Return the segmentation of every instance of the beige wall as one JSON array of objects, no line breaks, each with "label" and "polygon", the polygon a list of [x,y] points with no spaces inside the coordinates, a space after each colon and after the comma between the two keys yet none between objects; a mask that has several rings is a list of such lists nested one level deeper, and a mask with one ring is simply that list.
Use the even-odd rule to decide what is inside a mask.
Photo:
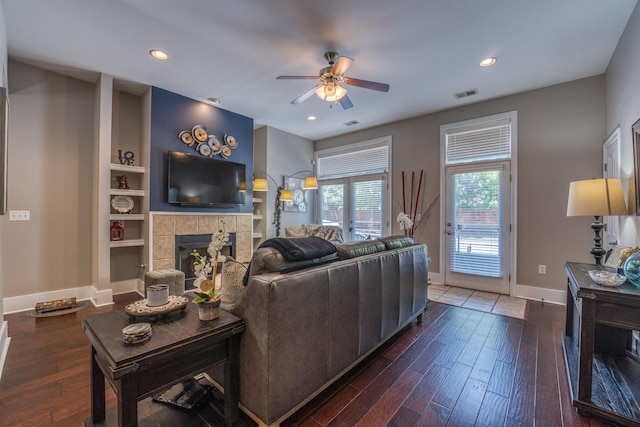
[{"label": "beige wall", "polygon": [[[283,178],[302,170],[314,171],[312,163],[314,150],[312,141],[269,126],[265,126],[256,130],[254,134],[254,169],[256,173],[266,171],[279,185],[283,185]],[[269,190],[261,196],[264,200],[260,208],[264,217],[262,221],[266,223],[266,238],[275,237],[275,227],[272,222],[275,208],[274,203],[276,195],[276,189],[272,181],[268,178]],[[299,225],[305,223],[313,223],[313,202],[306,213],[281,212],[281,223],[280,236],[284,238],[285,228],[291,225]],[[305,177],[301,173],[298,177]]]},{"label": "beige wall", "polygon": [[4,298],[9,297],[91,285],[91,240],[92,172],[94,85],[10,60],[9,71],[11,78],[11,104],[9,146],[9,209],[31,211],[31,222],[8,222],[8,216],[1,217],[3,266]]},{"label": "beige wall", "polygon": [[[518,235],[516,284],[561,290],[567,285],[563,265],[566,260],[588,262],[592,259],[588,252],[593,245],[589,218],[566,218],[566,204],[569,181],[601,176],[601,146],[605,136],[605,106],[604,75],[589,78],[444,111],[316,142],[315,149],[321,149],[391,135],[393,139],[393,173],[392,180],[393,220],[401,210],[401,172],[424,171],[427,176],[426,189],[422,203],[424,208],[440,191],[440,125],[516,110],[518,114],[518,214],[516,220]],[[432,260],[430,271],[439,272],[440,219],[438,207],[414,237],[417,241],[427,243]],[[547,264],[547,275],[538,275],[538,264]],[[394,219],[393,234],[401,233]]]},{"label": "beige wall", "polygon": [[[634,167],[634,156],[631,127],[640,117],[640,55],[638,55],[638,47],[640,43],[640,5],[637,5],[622,36],[606,72],[606,89],[607,93],[606,110],[607,135],[611,133],[620,125],[621,145],[621,177],[625,186],[633,191]],[[621,218],[620,244],[627,246],[640,246],[640,222],[636,215]],[[634,213],[635,197],[628,197],[630,212]]]}]

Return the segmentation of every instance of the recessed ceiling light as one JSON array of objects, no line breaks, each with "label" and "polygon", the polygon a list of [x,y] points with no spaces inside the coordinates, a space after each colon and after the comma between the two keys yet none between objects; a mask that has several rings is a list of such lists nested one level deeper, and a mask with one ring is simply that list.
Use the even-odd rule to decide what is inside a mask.
[{"label": "recessed ceiling light", "polygon": [[310,121],[314,121],[318,118],[316,116],[310,115],[306,117],[306,120]]},{"label": "recessed ceiling light", "polygon": [[497,58],[493,57],[489,57],[484,59],[478,64],[482,67],[487,67],[491,66],[495,64],[497,60]]},{"label": "recessed ceiling light", "polygon": [[206,99],[210,104],[215,105],[217,105],[221,103],[220,99],[212,97],[210,97]]},{"label": "recessed ceiling light", "polygon": [[155,49],[154,49],[149,52],[151,56],[159,60],[166,60],[169,58],[168,54],[161,50]]}]

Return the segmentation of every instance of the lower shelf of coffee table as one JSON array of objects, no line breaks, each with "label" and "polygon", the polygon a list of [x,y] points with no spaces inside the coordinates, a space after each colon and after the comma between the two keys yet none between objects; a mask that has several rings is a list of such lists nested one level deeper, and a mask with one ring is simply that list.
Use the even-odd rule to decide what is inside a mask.
[{"label": "lower shelf of coffee table", "polygon": [[[138,402],[139,427],[172,427],[179,426],[202,427],[214,427],[224,425],[223,405],[222,402],[223,396],[216,388],[211,397],[201,407],[191,410],[183,409],[169,404],[159,403],[154,401],[149,397]],[[106,419],[99,423],[92,423],[90,417],[85,420],[85,427],[117,427],[117,408],[113,407],[106,410]],[[246,427],[252,424],[242,419],[247,416],[241,413],[240,419],[236,425],[238,427]]]}]

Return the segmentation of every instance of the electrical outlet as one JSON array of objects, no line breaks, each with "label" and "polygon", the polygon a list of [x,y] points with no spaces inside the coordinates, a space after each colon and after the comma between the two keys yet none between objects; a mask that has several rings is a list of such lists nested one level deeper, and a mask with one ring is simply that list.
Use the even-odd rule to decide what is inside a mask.
[{"label": "electrical outlet", "polygon": [[13,210],[9,212],[9,220],[12,221],[29,221],[30,219],[30,211],[13,211]]},{"label": "electrical outlet", "polygon": [[538,273],[541,274],[546,274],[546,265],[539,265]]}]

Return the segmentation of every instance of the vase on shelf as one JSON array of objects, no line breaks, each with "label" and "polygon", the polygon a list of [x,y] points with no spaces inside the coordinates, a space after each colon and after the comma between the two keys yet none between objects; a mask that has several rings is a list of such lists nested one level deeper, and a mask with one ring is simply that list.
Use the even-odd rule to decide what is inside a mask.
[{"label": "vase on shelf", "polygon": [[220,299],[215,299],[217,300],[213,300],[197,303],[198,311],[198,315],[200,320],[207,321],[217,319],[219,316],[220,305],[221,301]]},{"label": "vase on shelf", "polygon": [[630,255],[625,261],[623,266],[624,274],[629,282],[636,286],[640,287],[640,250]]}]

